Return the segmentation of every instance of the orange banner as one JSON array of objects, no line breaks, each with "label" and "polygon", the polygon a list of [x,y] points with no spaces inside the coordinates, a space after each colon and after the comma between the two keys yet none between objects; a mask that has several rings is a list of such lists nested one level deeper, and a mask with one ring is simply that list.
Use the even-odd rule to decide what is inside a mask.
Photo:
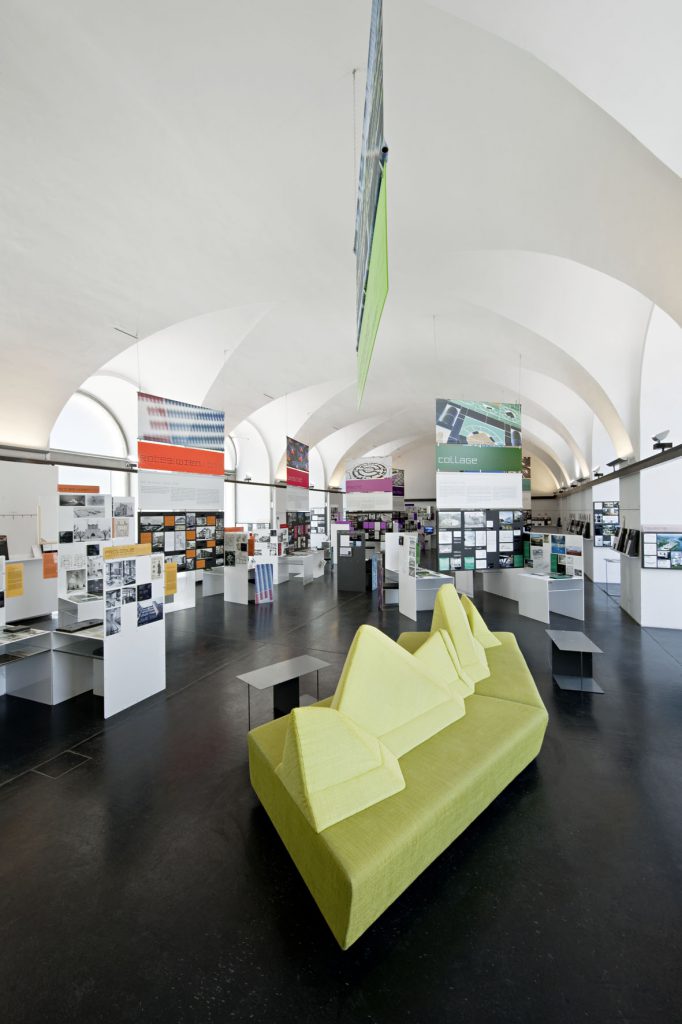
[{"label": "orange banner", "polygon": [[152,470],[220,476],[224,476],[224,453],[144,441],[140,440],[138,444],[138,468]]},{"label": "orange banner", "polygon": [[59,484],[57,489],[59,493],[100,493],[100,487],[95,485],[83,485]]},{"label": "orange banner", "polygon": [[58,569],[57,552],[43,552],[43,574],[43,579],[56,579],[58,576]]}]

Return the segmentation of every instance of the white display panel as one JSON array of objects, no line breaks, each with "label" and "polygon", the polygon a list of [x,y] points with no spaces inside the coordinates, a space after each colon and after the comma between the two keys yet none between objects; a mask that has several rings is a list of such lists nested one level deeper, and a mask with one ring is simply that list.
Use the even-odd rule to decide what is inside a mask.
[{"label": "white display panel", "polygon": [[139,470],[138,475],[138,498],[139,508],[147,512],[167,510],[174,511],[200,511],[206,509],[221,511],[224,506],[224,481],[222,477],[208,475],[185,473],[166,473],[154,470]]},{"label": "white display panel", "polygon": [[164,689],[166,685],[165,671],[164,583],[161,556],[137,553],[145,545],[135,545],[130,547],[108,548],[104,551],[104,582],[105,624],[103,680],[104,698],[104,717],[108,718]]},{"label": "white display panel", "polygon": [[417,621],[417,584],[416,569],[417,541],[418,535],[414,533],[405,533],[399,538],[404,542],[399,547],[399,613]]},{"label": "white display panel", "polygon": [[522,473],[510,473],[484,472],[478,473],[456,472],[438,472],[436,476],[437,504],[439,508],[459,509],[463,510],[484,508],[495,509],[522,508]]}]

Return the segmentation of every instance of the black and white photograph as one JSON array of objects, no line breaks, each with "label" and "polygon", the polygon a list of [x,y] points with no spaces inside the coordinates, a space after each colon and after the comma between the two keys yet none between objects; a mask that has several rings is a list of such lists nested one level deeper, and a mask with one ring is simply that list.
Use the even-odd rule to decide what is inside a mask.
[{"label": "black and white photograph", "polygon": [[236,565],[236,557],[234,551],[225,551],[225,565],[228,567],[232,567]]},{"label": "black and white photograph", "polygon": [[196,526],[196,513],[186,513],[186,529],[194,529]]},{"label": "black and white photograph", "polygon": [[164,530],[164,521],[163,516],[156,516],[140,515],[140,533],[150,532],[153,533]]},{"label": "black and white photograph", "polygon": [[59,496],[59,503],[60,507],[84,507],[86,503],[86,494],[68,493],[61,493]]},{"label": "black and white photograph", "polygon": [[95,556],[87,556],[87,572],[89,580],[101,580],[103,577],[103,559],[99,554]]},{"label": "black and white photograph", "polygon": [[112,515],[115,517],[121,517],[130,518],[134,516],[134,511],[135,503],[133,498],[113,498]]},{"label": "black and white photograph", "polygon": [[60,531],[58,535],[58,544],[70,544],[74,542],[74,535],[72,531]]},{"label": "black and white photograph", "polygon": [[123,578],[124,564],[122,560],[116,560],[105,562],[105,576],[107,588],[116,587],[120,587],[123,582]]},{"label": "black and white photograph", "polygon": [[115,608],[107,608],[105,614],[105,635],[108,636],[115,635],[121,632],[121,609],[120,606]]},{"label": "black and white photograph", "polygon": [[127,539],[131,538],[131,520],[127,518],[115,517],[113,520],[113,536],[120,539],[121,538]]},{"label": "black and white photograph", "polygon": [[86,550],[86,554],[90,557],[99,556],[101,552],[100,544],[88,544]]},{"label": "black and white photograph", "polygon": [[122,580],[123,585],[133,585],[136,581],[136,559],[127,559],[123,561]]},{"label": "black and white photograph", "polygon": [[135,586],[127,586],[122,588],[121,593],[121,603],[124,604],[134,603],[137,599],[136,588]]},{"label": "black and white photograph", "polygon": [[137,601],[145,601],[151,599],[152,593],[152,587],[151,583],[145,583],[137,586]]},{"label": "black and white photograph", "polygon": [[85,508],[74,508],[73,512],[74,518],[78,519],[87,518],[91,518],[96,519],[104,516],[104,508],[100,507],[91,508],[87,507]]},{"label": "black and white photograph", "polygon": [[95,539],[100,540],[111,540],[111,525],[109,520],[103,518],[99,520],[90,518],[84,519],[79,519],[75,520],[73,533],[74,541],[78,542],[82,542]]},{"label": "black and white photograph", "polygon": [[163,602],[150,600],[143,603],[138,603],[137,608],[137,623],[138,627],[152,623],[163,619]]},{"label": "black and white photograph", "polygon": [[74,569],[66,571],[66,588],[67,594],[82,592],[86,590],[86,569]]},{"label": "black and white photograph", "polygon": [[105,500],[106,496],[103,494],[86,494],[86,505],[93,508],[97,507],[104,508],[105,506]]},{"label": "black and white photograph", "polygon": [[485,511],[464,511],[464,525],[465,529],[485,529],[486,525],[486,515]]},{"label": "black and white photograph", "polygon": [[106,607],[107,609],[119,606],[121,603],[121,589],[108,590],[106,594]]},{"label": "black and white photograph", "polygon": [[87,582],[87,593],[93,596],[102,598],[103,594],[103,581],[101,578],[97,579],[91,579],[89,578]]},{"label": "black and white photograph", "polygon": [[164,532],[156,532],[151,535],[152,539],[151,548],[152,546],[152,551],[164,551]]},{"label": "black and white photograph", "polygon": [[152,555],[151,560],[151,577],[152,581],[162,579],[163,575],[163,566],[164,564],[162,555]]},{"label": "black and white photograph", "polygon": [[186,514],[179,514],[175,516],[175,529],[185,529],[186,525]]}]

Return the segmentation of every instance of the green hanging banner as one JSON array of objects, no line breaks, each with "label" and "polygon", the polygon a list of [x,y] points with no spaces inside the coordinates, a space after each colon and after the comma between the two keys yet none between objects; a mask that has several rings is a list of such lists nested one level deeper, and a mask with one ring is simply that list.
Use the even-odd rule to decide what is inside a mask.
[{"label": "green hanging banner", "polygon": [[472,472],[520,472],[522,467],[522,449],[510,447],[436,444],[436,468],[438,472],[450,471],[457,472],[465,471]]},{"label": "green hanging banner", "polygon": [[379,196],[372,240],[367,281],[357,353],[358,406],[362,401],[380,321],[388,291],[388,255],[387,232],[386,177],[386,164],[383,165]]}]

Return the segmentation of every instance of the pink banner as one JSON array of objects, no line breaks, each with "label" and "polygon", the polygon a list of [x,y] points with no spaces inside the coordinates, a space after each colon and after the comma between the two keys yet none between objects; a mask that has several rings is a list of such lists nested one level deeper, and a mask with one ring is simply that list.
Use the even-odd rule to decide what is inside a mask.
[{"label": "pink banner", "polygon": [[368,479],[364,480],[346,479],[346,493],[362,493],[385,492],[392,493],[392,479],[390,476],[382,479]]}]

